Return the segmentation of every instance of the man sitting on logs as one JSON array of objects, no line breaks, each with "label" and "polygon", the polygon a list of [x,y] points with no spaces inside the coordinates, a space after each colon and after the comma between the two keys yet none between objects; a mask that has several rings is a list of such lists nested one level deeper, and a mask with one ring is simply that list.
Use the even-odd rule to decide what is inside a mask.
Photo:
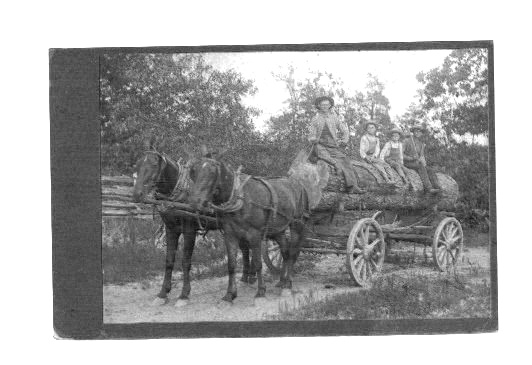
[{"label": "man sitting on logs", "polygon": [[400,140],[403,134],[403,132],[398,127],[394,127],[389,131],[390,139],[384,146],[380,153],[380,159],[385,162],[389,164],[399,175],[403,179],[404,183],[412,189],[413,187],[411,182],[407,176],[405,170],[403,155],[403,146]]},{"label": "man sitting on logs", "polygon": [[[347,124],[335,113],[333,112],[334,100],[326,95],[315,99],[315,105],[319,112],[313,118],[311,122],[310,131],[308,139],[315,147],[315,152],[319,158],[335,166],[344,176],[347,193],[352,193],[361,194],[366,192],[358,186],[358,180],[355,172],[347,156],[341,151],[339,147],[346,146],[349,139],[349,132]],[[338,128],[342,134],[342,139],[338,141],[339,138],[337,134]]]},{"label": "man sitting on logs", "polygon": [[427,167],[424,153],[425,145],[421,140],[421,137],[425,130],[424,126],[420,123],[418,123],[409,130],[415,135],[408,137],[404,143],[403,150],[404,165],[408,168],[416,170],[419,174],[426,192],[433,194],[440,192],[441,188],[434,171],[431,168]]},{"label": "man sitting on logs", "polygon": [[360,157],[366,162],[374,166],[381,174],[385,181],[386,185],[394,185],[393,181],[389,177],[385,169],[383,161],[379,159],[380,149],[380,142],[376,134],[378,124],[371,120],[365,123],[364,128],[366,132],[362,137],[360,143]]}]

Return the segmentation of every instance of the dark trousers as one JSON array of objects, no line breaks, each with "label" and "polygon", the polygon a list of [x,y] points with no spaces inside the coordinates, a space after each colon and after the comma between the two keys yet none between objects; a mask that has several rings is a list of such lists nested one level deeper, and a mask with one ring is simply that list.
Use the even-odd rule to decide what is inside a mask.
[{"label": "dark trousers", "polygon": [[353,167],[347,156],[336,147],[331,147],[320,144],[316,145],[318,159],[319,158],[329,163],[332,163],[335,167],[341,171],[344,177],[345,181],[346,189],[353,187],[358,187],[358,180]]},{"label": "dark trousers", "polygon": [[420,176],[424,187],[427,190],[434,188],[439,189],[441,188],[438,181],[436,176],[435,171],[430,168],[425,166],[419,162],[410,161],[406,162],[404,162],[405,167],[416,170]]}]

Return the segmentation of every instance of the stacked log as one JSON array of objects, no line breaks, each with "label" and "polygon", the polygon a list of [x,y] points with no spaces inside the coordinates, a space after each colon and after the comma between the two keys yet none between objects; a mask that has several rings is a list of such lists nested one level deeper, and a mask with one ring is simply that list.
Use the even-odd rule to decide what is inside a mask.
[{"label": "stacked log", "polygon": [[128,176],[101,176],[102,198],[102,216],[111,217],[134,217],[138,218],[151,219],[155,213],[151,205],[139,203],[134,203],[132,197],[133,179]]},{"label": "stacked log", "polygon": [[[442,189],[439,194],[431,194],[425,193],[421,179],[416,171],[407,169],[406,173],[411,184],[406,184],[394,170],[387,166],[388,174],[394,184],[385,184],[384,179],[374,167],[363,162],[353,161],[353,167],[357,174],[360,186],[368,191],[363,194],[346,194],[344,177],[332,166],[319,160],[318,164],[303,163],[292,167],[290,175],[297,179],[306,187],[314,201],[310,206],[314,212],[337,210],[341,207],[346,210],[352,210],[391,209],[412,210],[432,208],[437,208],[441,210],[453,210],[459,195],[458,186],[455,180],[449,176],[441,173],[435,173]],[[311,173],[314,169],[316,173]]]}]

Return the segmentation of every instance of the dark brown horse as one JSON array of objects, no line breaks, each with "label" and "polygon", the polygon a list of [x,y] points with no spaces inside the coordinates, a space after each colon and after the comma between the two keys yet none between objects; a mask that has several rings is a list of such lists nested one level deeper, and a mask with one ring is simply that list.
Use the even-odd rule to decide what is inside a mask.
[{"label": "dark brown horse", "polygon": [[[279,243],[283,259],[279,285],[284,289],[291,289],[292,285],[291,277],[293,266],[298,257],[300,245],[303,239],[304,220],[307,204],[306,192],[296,181],[286,178],[262,179],[236,173],[225,163],[219,159],[203,158],[191,167],[190,176],[194,182],[189,195],[189,202],[194,209],[204,209],[207,205],[221,212],[221,222],[228,258],[228,269],[229,279],[227,293],[222,299],[231,302],[237,295],[235,276],[237,247],[251,249],[253,262],[256,269],[258,280],[258,289],[256,297],[264,297],[266,288],[262,276],[261,243],[265,237],[271,238]],[[288,243],[284,232],[290,227],[290,239]]]},{"label": "dark brown horse", "polygon": [[[148,193],[154,190],[156,198],[168,198],[172,197],[176,200],[185,199],[188,190],[186,184],[181,183],[188,177],[183,175],[187,173],[185,166],[175,162],[165,154],[152,150],[147,150],[136,164],[136,177],[133,192],[133,200],[140,203]],[[197,219],[182,217],[170,210],[158,211],[165,226],[167,247],[165,273],[161,289],[154,302],[160,304],[166,303],[168,294],[171,290],[171,280],[179,238],[182,234],[184,238],[184,252],[182,260],[183,282],[182,290],[176,305],[182,305],[186,303],[191,291],[190,276],[191,260],[195,244],[196,235],[200,228],[200,224]],[[249,250],[243,251],[244,264],[247,262],[241,281],[245,282],[254,283],[256,279],[254,274],[255,269],[249,265]],[[219,229],[214,222],[201,222],[203,228],[211,230]],[[181,186],[175,187],[179,182]]]}]

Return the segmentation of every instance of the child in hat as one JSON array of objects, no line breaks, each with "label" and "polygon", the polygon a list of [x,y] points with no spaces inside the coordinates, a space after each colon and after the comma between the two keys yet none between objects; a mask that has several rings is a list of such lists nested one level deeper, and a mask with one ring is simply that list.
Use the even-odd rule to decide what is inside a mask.
[{"label": "child in hat", "polygon": [[360,143],[360,157],[366,162],[371,164],[378,169],[381,174],[384,178],[387,184],[393,184],[386,171],[379,157],[380,151],[380,143],[379,139],[376,135],[377,127],[377,123],[373,121],[369,121],[365,123],[364,128],[366,133],[362,137]]},{"label": "child in hat", "polygon": [[400,176],[406,184],[410,185],[412,189],[412,185],[408,178],[404,169],[403,158],[403,146],[400,140],[403,134],[401,130],[397,127],[393,127],[389,132],[391,138],[384,146],[380,153],[380,159],[385,162],[389,164]]}]

